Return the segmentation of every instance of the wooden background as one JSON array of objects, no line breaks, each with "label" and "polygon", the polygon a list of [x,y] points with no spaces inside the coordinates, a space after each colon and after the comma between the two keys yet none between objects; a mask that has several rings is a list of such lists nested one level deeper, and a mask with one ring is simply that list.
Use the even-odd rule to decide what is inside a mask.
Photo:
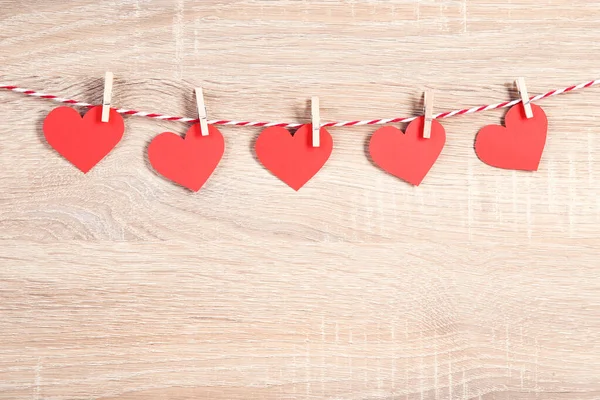
[{"label": "wooden background", "polygon": [[[224,399],[600,399],[600,367],[600,89],[594,88],[540,102],[549,116],[550,134],[538,173],[497,170],[480,163],[472,149],[477,129],[502,120],[503,110],[444,120],[449,141],[423,185],[416,189],[377,169],[365,154],[372,127],[332,129],[335,150],[323,170],[297,194],[260,166],[251,150],[259,128],[222,128],[226,142],[225,156],[207,185],[195,195],[159,177],[149,166],[145,150],[152,137],[165,130],[184,134],[187,124],[127,117],[125,137],[113,152],[85,176],[50,149],[42,137],[42,119],[57,104],[8,92],[0,92],[0,399]],[[532,94],[600,77],[600,2],[587,0],[363,0],[295,1],[285,0],[69,1],[39,0],[35,2],[0,0],[0,81],[95,103],[101,100],[104,71],[115,72],[114,106],[194,117],[193,86],[204,86],[210,118],[307,121],[309,96],[320,95],[324,121],[409,116],[418,112],[424,87],[437,88],[437,112],[516,98],[511,85],[516,76],[525,76]]]}]

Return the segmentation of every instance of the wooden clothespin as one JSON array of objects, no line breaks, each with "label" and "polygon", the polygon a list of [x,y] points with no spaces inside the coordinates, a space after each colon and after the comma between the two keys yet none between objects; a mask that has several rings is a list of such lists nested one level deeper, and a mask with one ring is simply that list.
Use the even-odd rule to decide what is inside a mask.
[{"label": "wooden clothespin", "polygon": [[526,118],[531,119],[533,116],[533,112],[527,88],[525,83],[525,79],[523,77],[519,77],[516,81],[516,85],[521,97],[522,102],[524,107]]},{"label": "wooden clothespin", "polygon": [[426,90],[424,93],[424,121],[423,134],[423,138],[429,139],[431,136],[431,130],[433,118],[433,110],[434,92],[430,90]]},{"label": "wooden clothespin", "polygon": [[109,122],[109,118],[110,112],[111,102],[113,83],[113,72],[106,72],[105,75],[104,89],[102,107],[101,122]]},{"label": "wooden clothespin", "polygon": [[312,130],[312,147],[320,147],[320,120],[319,101],[319,97],[313,96],[311,102],[311,108]]},{"label": "wooden clothespin", "polygon": [[201,134],[203,136],[208,136],[209,132],[207,118],[207,113],[204,100],[203,92],[203,88],[195,88],[196,99],[199,118]]}]

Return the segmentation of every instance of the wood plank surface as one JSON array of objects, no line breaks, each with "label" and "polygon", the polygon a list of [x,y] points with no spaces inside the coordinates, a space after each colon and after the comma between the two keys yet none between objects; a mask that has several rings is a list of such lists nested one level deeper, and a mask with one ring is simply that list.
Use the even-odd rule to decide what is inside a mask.
[{"label": "wood plank surface", "polygon": [[[227,149],[213,176],[199,193],[190,193],[155,174],[145,154],[151,138],[164,131],[185,134],[188,124],[127,117],[123,141],[86,176],[55,153],[44,140],[41,122],[56,103],[0,91],[0,399],[172,399],[356,399],[600,399],[600,148],[599,89],[593,88],[539,102],[548,115],[550,131],[539,171],[531,173],[493,169],[479,161],[473,151],[474,134],[484,125],[502,122],[503,110],[443,120],[448,137],[443,153],[421,186],[415,188],[376,168],[366,153],[373,127],[331,128],[335,150],[321,171],[297,194],[260,166],[252,150],[259,128],[222,127]],[[597,78],[600,62],[600,2],[584,0],[349,0],[309,1],[227,0],[35,1],[0,0],[0,81],[88,102],[101,103],[104,71],[114,71],[114,106],[195,118],[194,87],[203,86],[209,118],[301,122],[310,121],[310,96],[320,96],[322,121],[403,117],[421,112],[423,89],[434,88],[436,112],[519,98],[511,82],[524,75],[531,95]]]}]

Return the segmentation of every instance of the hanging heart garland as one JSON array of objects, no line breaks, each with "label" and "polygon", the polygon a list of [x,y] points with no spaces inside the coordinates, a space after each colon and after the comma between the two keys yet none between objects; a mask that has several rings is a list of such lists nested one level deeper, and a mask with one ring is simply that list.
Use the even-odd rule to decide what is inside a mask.
[{"label": "hanging heart garland", "polygon": [[[325,127],[372,125],[411,122],[404,133],[390,126],[379,129],[371,137],[369,151],[374,163],[384,170],[414,185],[419,185],[435,163],[445,144],[445,131],[437,119],[501,108],[510,108],[506,115],[505,126],[491,124],[481,129],[475,139],[475,152],[482,162],[494,167],[516,170],[534,171],[538,169],[546,141],[549,122],[543,109],[531,102],[600,84],[600,79],[547,92],[530,98],[525,87],[524,80],[520,78],[518,84],[521,99],[432,115],[431,138],[425,139],[419,135],[424,125],[422,117],[380,119],[360,121],[326,122],[311,139],[311,126],[292,123],[260,122],[221,120],[207,121],[204,106],[198,105],[201,122],[217,125],[269,127],[260,134],[256,142],[255,149],[260,162],[271,172],[295,190],[299,190],[316,174],[329,158],[334,142]],[[82,118],[76,110],[66,107],[59,107],[48,114],[43,123],[44,136],[51,147],[84,173],[88,172],[105,157],[121,140],[124,130],[122,115],[134,115],[163,120],[187,122],[199,122],[195,119],[131,110],[110,108],[110,95],[112,84],[112,74],[106,73],[103,107],[21,88],[13,85],[0,85],[1,89],[90,109]],[[215,126],[210,126],[210,135],[201,137],[197,123],[189,129],[184,138],[169,132],[162,133],[153,140],[148,149],[148,156],[154,169],[163,176],[193,191],[198,191],[212,174],[224,153],[224,138]],[[313,148],[312,139],[320,138],[321,145]],[[284,128],[300,128],[293,135]]]}]

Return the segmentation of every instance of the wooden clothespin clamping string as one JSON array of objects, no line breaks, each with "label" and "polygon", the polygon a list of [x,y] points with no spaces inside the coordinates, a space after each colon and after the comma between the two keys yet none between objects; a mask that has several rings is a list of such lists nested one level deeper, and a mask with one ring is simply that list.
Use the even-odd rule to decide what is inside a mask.
[{"label": "wooden clothespin clamping string", "polygon": [[101,121],[105,123],[109,121],[110,110],[113,85],[113,72],[106,72],[105,74],[104,89],[102,106]]},{"label": "wooden clothespin clamping string", "polygon": [[207,111],[205,105],[203,93],[203,88],[195,88],[196,100],[199,118],[201,134],[203,136],[208,136],[209,133],[207,115]]},{"label": "wooden clothespin clamping string", "polygon": [[423,134],[423,138],[429,139],[431,136],[431,130],[433,118],[433,110],[434,92],[431,90],[426,90],[424,93],[424,119]]},{"label": "wooden clothespin clamping string", "polygon": [[311,104],[312,133],[312,147],[320,147],[320,119],[319,102],[319,98],[315,96],[316,97],[312,97]]},{"label": "wooden clothespin clamping string", "polygon": [[524,107],[526,118],[529,119],[533,117],[533,112],[527,88],[525,83],[525,79],[523,77],[519,77],[516,81],[516,85],[519,92]]}]

